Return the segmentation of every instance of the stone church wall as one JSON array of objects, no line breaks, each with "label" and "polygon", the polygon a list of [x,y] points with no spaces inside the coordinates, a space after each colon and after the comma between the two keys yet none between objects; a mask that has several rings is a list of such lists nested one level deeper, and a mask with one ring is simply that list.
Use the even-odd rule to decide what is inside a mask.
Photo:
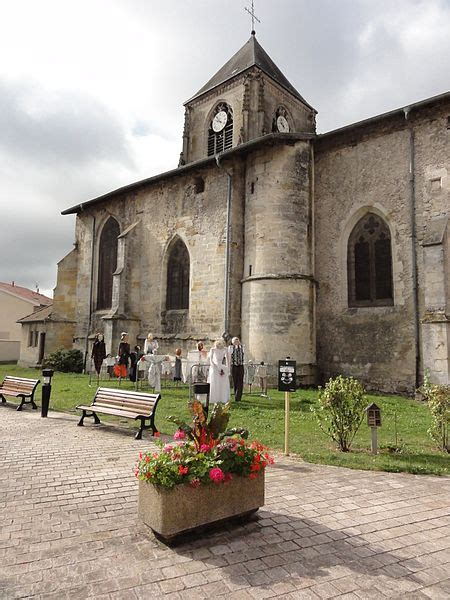
[{"label": "stone church wall", "polygon": [[[340,133],[320,137],[316,144],[315,174],[316,196],[315,208],[316,220],[316,277],[318,281],[318,361],[323,378],[343,373],[364,379],[372,388],[390,391],[413,391],[415,383],[415,352],[411,213],[410,204],[410,132],[403,116],[397,115],[366,127],[350,128]],[[449,104],[432,109],[416,110],[408,118],[414,133],[415,155],[414,181],[415,185],[417,241],[416,248],[419,289],[419,317],[423,317],[425,309],[424,302],[425,273],[421,241],[432,218],[449,214],[448,172],[449,168],[449,133],[446,127]],[[372,211],[385,218],[391,232],[393,266],[394,306],[349,308],[347,300],[347,241],[352,228],[363,214]],[[423,372],[424,340],[420,339],[421,349],[420,376]],[[433,181],[441,176],[440,187]],[[442,272],[441,282],[447,277]]]},{"label": "stone church wall", "polygon": [[[121,309],[113,315],[111,311],[93,311],[90,335],[97,330],[105,330],[107,321],[113,322],[108,350],[115,353],[120,329],[129,331],[132,346],[150,331],[160,339],[162,351],[173,351],[176,345],[190,350],[197,339],[215,340],[223,331],[223,292],[225,249],[226,201],[227,175],[215,165],[208,168],[158,183],[149,184],[131,194],[119,195],[80,213],[77,218],[76,235],[79,257],[76,299],[77,313],[77,346],[83,349],[88,323],[92,233],[92,218],[96,221],[96,245],[94,257],[93,307],[96,301],[98,243],[102,226],[110,215],[118,220],[121,232],[126,239],[123,272],[113,276],[124,278],[124,282],[113,288],[122,298],[112,298]],[[167,261],[170,245],[178,235],[189,250],[191,274],[189,311],[165,311]],[[238,226],[234,228],[236,249],[234,260],[235,280],[242,278],[242,244]],[[204,192],[195,193],[195,178],[202,175],[205,183]],[[237,186],[237,202],[234,219],[243,218],[239,209],[239,186]],[[234,299],[235,311],[240,313],[240,302]]]}]

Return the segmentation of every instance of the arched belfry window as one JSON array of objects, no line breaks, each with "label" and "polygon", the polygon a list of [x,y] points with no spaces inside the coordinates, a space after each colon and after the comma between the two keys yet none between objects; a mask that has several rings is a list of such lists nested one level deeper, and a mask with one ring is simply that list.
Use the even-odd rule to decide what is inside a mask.
[{"label": "arched belfry window", "polygon": [[120,234],[119,224],[113,217],[109,217],[102,230],[99,241],[98,262],[97,308],[99,310],[112,308],[113,275],[117,267],[117,239]]},{"label": "arched belfry window", "polygon": [[231,108],[225,103],[221,103],[216,108],[210,123],[209,122],[207,155],[210,156],[228,149],[232,148],[233,140],[233,114]]},{"label": "arched belfry window", "polygon": [[189,308],[189,287],[190,265],[189,253],[185,245],[181,239],[177,239],[170,248],[167,266],[167,283],[166,306],[166,310],[180,310]]},{"label": "arched belfry window", "polygon": [[354,227],[348,241],[348,296],[349,306],[384,306],[393,304],[392,262],[391,241],[389,228],[382,218],[373,213],[367,213]]}]

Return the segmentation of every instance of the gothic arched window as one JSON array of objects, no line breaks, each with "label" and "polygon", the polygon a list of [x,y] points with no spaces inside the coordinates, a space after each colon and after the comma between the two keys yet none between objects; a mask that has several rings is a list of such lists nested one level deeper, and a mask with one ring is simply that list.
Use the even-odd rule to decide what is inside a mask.
[{"label": "gothic arched window", "polygon": [[228,149],[232,148],[233,138],[233,114],[231,109],[226,103],[221,103],[216,108],[213,116],[209,125],[207,153],[210,156]]},{"label": "gothic arched window", "polygon": [[348,298],[349,306],[384,306],[393,304],[392,262],[391,243],[389,228],[382,218],[373,213],[367,213],[354,227],[348,241],[347,265],[348,269]]},{"label": "gothic arched window", "polygon": [[98,265],[97,307],[98,310],[107,309],[111,308],[112,304],[113,275],[117,267],[117,239],[120,234],[120,230],[118,222],[111,216],[105,224],[102,230],[99,242]]},{"label": "gothic arched window", "polygon": [[167,268],[167,283],[166,306],[167,310],[189,309],[189,287],[190,265],[189,253],[185,245],[181,239],[177,239],[175,243],[171,246]]}]

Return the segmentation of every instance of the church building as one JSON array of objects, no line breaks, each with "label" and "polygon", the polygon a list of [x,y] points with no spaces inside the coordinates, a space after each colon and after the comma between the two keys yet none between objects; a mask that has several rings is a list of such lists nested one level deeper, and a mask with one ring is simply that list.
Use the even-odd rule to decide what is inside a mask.
[{"label": "church building", "polygon": [[61,325],[61,334],[54,344],[89,351],[95,331],[104,331],[107,350],[115,356],[121,331],[128,331],[131,345],[141,344],[149,331],[158,339],[161,352],[173,354],[177,346],[185,353],[202,339],[208,347],[225,332],[242,337],[247,360],[275,364],[287,355],[296,360],[304,384],[319,383],[336,374],[354,375],[372,389],[412,393],[427,369],[433,382],[450,383],[450,92],[323,134],[316,134],[316,110],[302,97],[265,52],[253,32],[249,40],[186,104],[179,168],[131,184],[64,210],[63,215],[76,214],[75,248],[59,263],[52,313]]}]

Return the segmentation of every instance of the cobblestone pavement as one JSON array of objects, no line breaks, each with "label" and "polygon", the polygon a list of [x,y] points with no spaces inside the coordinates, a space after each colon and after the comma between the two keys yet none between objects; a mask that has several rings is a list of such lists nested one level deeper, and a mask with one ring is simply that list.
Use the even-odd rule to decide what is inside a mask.
[{"label": "cobblestone pavement", "polygon": [[137,484],[131,470],[139,450],[148,448],[149,440],[135,441],[130,431],[111,426],[77,428],[73,416],[53,413],[46,419],[28,408],[19,414],[12,405],[0,405],[0,598],[31,598],[80,599],[89,597],[114,599],[159,598],[211,598],[224,595],[227,599],[296,598],[442,598],[450,598],[450,479],[357,471],[325,466],[318,466],[281,458],[268,473],[266,505],[257,519],[244,525],[230,525],[170,549],[156,540],[148,529],[137,521]]}]

